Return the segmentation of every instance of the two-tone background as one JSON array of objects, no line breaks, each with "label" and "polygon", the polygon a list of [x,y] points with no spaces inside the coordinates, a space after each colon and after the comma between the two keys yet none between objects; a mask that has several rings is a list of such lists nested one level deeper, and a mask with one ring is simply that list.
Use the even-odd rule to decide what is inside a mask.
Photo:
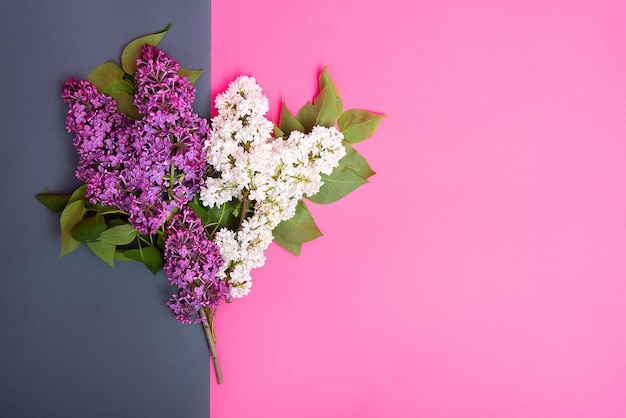
[{"label": "two-tone background", "polygon": [[[33,0],[0,4],[2,46],[2,205],[0,320],[0,416],[133,417],[327,417],[620,417],[626,413],[626,257],[626,3],[614,1],[299,1],[185,1],[41,2]],[[170,21],[174,24],[161,46],[187,67],[208,70],[197,83],[196,111],[208,117],[211,99],[238,74],[255,75],[273,104],[269,116],[276,119],[283,97],[294,111],[314,96],[319,71],[327,65],[347,108],[362,108],[388,114],[376,136],[356,146],[377,173],[368,185],[330,206],[309,206],[325,236],[305,246],[299,259],[272,245],[265,268],[255,271],[252,295],[219,310],[217,328],[225,384],[215,385],[201,329],[175,323],[164,304],[171,290],[162,273],[155,278],[141,265],[121,264],[112,270],[84,249],[59,260],[57,218],[31,197],[45,187],[60,191],[72,188],[75,154],[63,125],[64,107],[58,95],[63,79],[83,76],[106,59],[116,59],[126,41],[161,28]]]}]

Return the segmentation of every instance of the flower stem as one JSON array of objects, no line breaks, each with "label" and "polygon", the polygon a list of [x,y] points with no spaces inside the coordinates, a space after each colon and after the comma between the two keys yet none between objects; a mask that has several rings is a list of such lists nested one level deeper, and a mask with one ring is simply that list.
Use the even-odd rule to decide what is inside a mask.
[{"label": "flower stem", "polygon": [[202,319],[202,324],[208,345],[209,350],[212,358],[216,379],[218,384],[222,384],[223,380],[220,366],[219,361],[216,350],[214,337],[212,331],[212,322],[210,324],[205,311],[202,307],[199,312]]},{"label": "flower stem", "polygon": [[243,198],[242,205],[241,213],[240,214],[239,227],[240,229],[246,217],[250,201],[245,195]]}]

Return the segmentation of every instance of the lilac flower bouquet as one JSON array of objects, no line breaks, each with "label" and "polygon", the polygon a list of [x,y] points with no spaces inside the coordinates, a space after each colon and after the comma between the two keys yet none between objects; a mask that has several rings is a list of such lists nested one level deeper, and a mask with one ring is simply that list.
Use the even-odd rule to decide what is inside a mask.
[{"label": "lilac flower bouquet", "polygon": [[298,256],[303,243],[322,236],[302,199],[324,204],[338,200],[366,182],[374,172],[352,145],[371,136],[384,116],[359,109],[344,110],[337,89],[325,69],[320,74],[320,93],[294,115],[283,104],[278,125],[265,118],[270,103],[253,77],[239,76],[215,100],[217,115],[209,121],[193,112],[194,84],[202,72],[184,68],[156,46],[169,29],[169,25],[160,31],[134,40],[123,50],[120,66],[110,61],[99,66],[84,80],[70,79],[62,85],[62,98],[67,107],[66,127],[74,136],[73,143],[79,155],[76,177],[84,184],[71,194],[39,193],[36,198],[54,212],[61,212],[61,256],[71,253],[83,243],[98,257],[112,266],[117,261],[133,260],[144,263],[154,275],[163,269],[168,280],[178,290],[167,302],[173,317],[183,324],[203,324],[218,383],[223,383],[215,348],[214,319],[218,305],[248,295],[252,285],[251,271],[265,263],[265,251],[273,241]]}]

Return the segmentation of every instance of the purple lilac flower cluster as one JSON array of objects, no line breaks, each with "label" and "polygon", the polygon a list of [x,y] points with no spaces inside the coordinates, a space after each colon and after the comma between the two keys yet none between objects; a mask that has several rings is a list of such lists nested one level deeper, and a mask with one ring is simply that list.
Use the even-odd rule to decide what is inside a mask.
[{"label": "purple lilac flower cluster", "polygon": [[178,75],[179,64],[154,46],[144,45],[141,50],[134,78],[137,86],[134,102],[142,116],[138,121],[116,112],[116,103],[114,99],[98,92],[95,86],[88,81],[68,80],[63,86],[62,96],[68,107],[66,126],[69,131],[75,133],[74,144],[79,154],[79,162],[75,177],[87,184],[86,196],[93,204],[98,203],[104,206],[114,206],[129,214],[129,222],[143,234],[153,234],[166,220],[172,210],[185,204],[199,191],[207,164],[202,151],[210,132],[207,121],[192,112],[195,89],[186,78]]},{"label": "purple lilac flower cluster", "polygon": [[224,263],[218,246],[208,238],[197,214],[187,206],[183,206],[172,218],[166,229],[167,236],[164,254],[166,262],[164,267],[165,273],[170,283],[179,288],[179,293],[171,297],[168,303],[174,317],[181,323],[195,323],[202,322],[197,312],[205,307],[214,308],[223,300],[232,301],[227,283],[215,276],[221,269]]}]

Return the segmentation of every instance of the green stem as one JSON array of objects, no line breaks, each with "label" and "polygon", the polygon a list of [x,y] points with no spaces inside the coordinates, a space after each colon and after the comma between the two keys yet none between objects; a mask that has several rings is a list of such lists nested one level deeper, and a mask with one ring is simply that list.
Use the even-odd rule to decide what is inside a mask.
[{"label": "green stem", "polygon": [[[145,259],[143,253],[143,249],[140,241],[138,241],[138,247],[140,254],[142,258],[143,261]],[[144,241],[145,243],[145,240]]]},{"label": "green stem", "polygon": [[[130,216],[131,215],[127,212],[126,212],[119,210],[111,210],[107,211],[99,212],[101,215],[116,214],[120,214],[128,216]],[[97,213],[97,209],[93,209],[96,211]]]},{"label": "green stem", "polygon": [[[218,221],[212,229],[209,238],[212,240],[214,236],[218,229],[219,225],[221,225],[226,209],[226,203],[223,203],[221,209],[220,217]],[[212,227],[213,224],[208,225]]]},{"label": "green stem", "polygon": [[214,315],[211,321],[208,320],[204,307],[199,312],[200,316],[202,319],[202,324],[203,328],[206,338],[211,357],[213,362],[216,379],[218,384],[222,384],[223,380],[222,376],[221,369],[215,345],[215,337],[213,329],[213,325]]},{"label": "green stem", "polygon": [[248,208],[250,201],[247,197],[248,196],[244,196],[243,198],[239,224],[240,228],[243,223],[247,214]]},{"label": "green stem", "polygon": [[[149,241],[144,237],[142,235],[138,235],[139,240],[142,241],[149,246],[150,246],[154,247],[154,244],[150,241]],[[141,249],[141,244],[140,247],[139,245],[140,249]]]},{"label": "green stem", "polygon": [[209,309],[209,317],[208,317],[212,333],[213,340],[216,341],[215,329],[214,325],[217,311],[217,308],[212,308],[214,309]]}]

